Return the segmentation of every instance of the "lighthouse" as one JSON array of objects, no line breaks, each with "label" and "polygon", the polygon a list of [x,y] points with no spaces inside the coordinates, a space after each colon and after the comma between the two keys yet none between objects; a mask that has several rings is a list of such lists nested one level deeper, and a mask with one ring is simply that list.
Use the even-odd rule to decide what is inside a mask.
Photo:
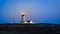
[{"label": "lighthouse", "polygon": [[30,24],[35,23],[30,20],[26,21],[25,16],[26,18],[25,12],[23,10],[21,13],[21,19],[20,23],[23,24]]},{"label": "lighthouse", "polygon": [[26,12],[22,11],[21,16],[21,23],[23,24],[25,21],[25,13]]}]

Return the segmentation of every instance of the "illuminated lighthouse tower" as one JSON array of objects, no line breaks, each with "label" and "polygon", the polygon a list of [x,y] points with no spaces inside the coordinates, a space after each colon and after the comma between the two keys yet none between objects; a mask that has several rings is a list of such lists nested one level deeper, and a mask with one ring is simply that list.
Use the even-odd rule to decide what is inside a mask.
[{"label": "illuminated lighthouse tower", "polygon": [[25,13],[26,12],[22,11],[21,16],[21,24],[32,24],[34,22],[30,21],[32,20],[26,21],[25,17]]},{"label": "illuminated lighthouse tower", "polygon": [[21,14],[21,23],[23,24],[25,21],[25,13],[23,11]]}]

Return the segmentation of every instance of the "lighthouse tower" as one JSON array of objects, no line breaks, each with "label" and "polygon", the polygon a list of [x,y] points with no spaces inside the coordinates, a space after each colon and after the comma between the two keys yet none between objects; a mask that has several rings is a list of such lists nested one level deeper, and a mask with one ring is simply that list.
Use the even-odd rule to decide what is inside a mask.
[{"label": "lighthouse tower", "polygon": [[23,10],[21,13],[21,19],[20,23],[23,24],[32,24],[35,23],[30,20],[26,21],[25,16],[25,12]]},{"label": "lighthouse tower", "polygon": [[24,24],[25,20],[25,14],[22,10],[21,17],[21,24]]}]

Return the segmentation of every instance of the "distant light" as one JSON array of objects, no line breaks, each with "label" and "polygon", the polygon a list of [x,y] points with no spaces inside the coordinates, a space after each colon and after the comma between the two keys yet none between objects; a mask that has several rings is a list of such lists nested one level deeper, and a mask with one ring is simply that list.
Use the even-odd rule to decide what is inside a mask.
[{"label": "distant light", "polygon": [[22,14],[24,14],[23,12]]},{"label": "distant light", "polygon": [[25,23],[27,23],[26,20]]},{"label": "distant light", "polygon": [[30,23],[33,23],[31,20]]}]

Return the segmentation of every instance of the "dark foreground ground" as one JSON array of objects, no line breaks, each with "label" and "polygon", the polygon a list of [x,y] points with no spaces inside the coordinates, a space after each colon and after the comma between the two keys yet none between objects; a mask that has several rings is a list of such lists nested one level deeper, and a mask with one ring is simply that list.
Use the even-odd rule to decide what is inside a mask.
[{"label": "dark foreground ground", "polygon": [[60,25],[54,24],[7,24],[3,25],[4,24],[0,25],[0,34],[60,34]]}]

